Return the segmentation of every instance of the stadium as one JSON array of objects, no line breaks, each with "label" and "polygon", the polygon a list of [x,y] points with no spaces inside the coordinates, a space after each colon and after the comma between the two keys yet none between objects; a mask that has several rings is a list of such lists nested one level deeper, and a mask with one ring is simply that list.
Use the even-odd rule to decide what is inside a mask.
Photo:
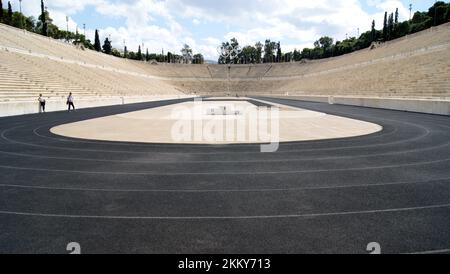
[{"label": "stadium", "polygon": [[[450,253],[450,23],[446,21],[426,29],[345,54],[326,58],[283,62],[203,64],[132,60],[106,54],[2,23],[0,31],[0,253],[69,253],[73,247],[83,253],[272,254],[333,253],[367,254],[371,252],[394,253]],[[70,93],[74,95],[76,111],[67,111]],[[232,51],[222,46],[223,57],[233,60]],[[37,100],[40,94],[45,100],[45,113]]]}]

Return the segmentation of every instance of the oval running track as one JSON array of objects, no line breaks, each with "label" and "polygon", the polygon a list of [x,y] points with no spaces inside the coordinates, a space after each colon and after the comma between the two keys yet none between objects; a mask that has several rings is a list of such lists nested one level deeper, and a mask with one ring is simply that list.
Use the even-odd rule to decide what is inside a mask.
[{"label": "oval running track", "polygon": [[83,253],[365,253],[368,242],[379,242],[384,253],[450,252],[450,117],[282,99],[264,98],[273,102],[376,123],[383,126],[383,130],[374,134],[344,139],[283,143],[276,153],[260,153],[260,145],[183,145],[126,143],[82,140],[54,135],[48,130],[57,125],[181,102],[177,100],[85,109],[70,113],[60,112],[0,118],[0,253],[64,253],[68,242],[80,242]]}]

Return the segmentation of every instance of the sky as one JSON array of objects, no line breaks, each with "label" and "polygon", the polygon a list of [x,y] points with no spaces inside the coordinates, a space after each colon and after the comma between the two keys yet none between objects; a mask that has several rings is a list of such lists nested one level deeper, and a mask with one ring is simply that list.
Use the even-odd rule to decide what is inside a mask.
[{"label": "sky", "polygon": [[[195,53],[202,53],[207,60],[217,60],[219,54],[217,49],[221,43],[234,37],[238,39],[241,46],[253,45],[258,41],[264,42],[267,38],[281,43],[282,51],[286,52],[307,47],[313,47],[313,42],[326,35],[338,40],[357,35],[358,31],[363,32],[370,29],[372,20],[376,20],[376,28],[381,30],[385,11],[394,12],[398,7],[400,20],[407,20],[409,16],[409,4],[413,5],[412,11],[425,11],[433,4],[434,0],[283,0],[270,1],[264,0],[97,0],[46,0],[45,3],[55,24],[62,29],[67,28],[66,15],[69,19],[69,30],[74,31],[78,28],[81,34],[85,23],[87,37],[93,41],[95,29],[99,30],[102,42],[107,36],[111,38],[114,47],[123,49],[125,43],[129,50],[136,51],[139,45],[144,45],[144,50],[148,48],[150,52],[165,52],[179,53],[184,44],[189,44]],[[25,15],[38,17],[40,13],[40,0],[22,0],[22,10]],[[10,0],[14,10],[19,10],[19,0]],[[2,1],[5,8],[7,1]]]}]

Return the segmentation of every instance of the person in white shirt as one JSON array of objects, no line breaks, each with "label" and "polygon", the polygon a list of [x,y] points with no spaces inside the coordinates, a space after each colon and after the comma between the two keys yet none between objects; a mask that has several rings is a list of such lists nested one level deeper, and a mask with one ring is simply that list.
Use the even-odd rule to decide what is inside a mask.
[{"label": "person in white shirt", "polygon": [[44,112],[45,112],[45,104],[46,102],[42,95],[43,94],[39,94],[38,103],[39,101],[39,113]]},{"label": "person in white shirt", "polygon": [[74,104],[74,100],[71,92],[70,92],[68,97],[67,99],[68,111],[70,112],[71,108],[71,106],[74,111],[75,109]]}]

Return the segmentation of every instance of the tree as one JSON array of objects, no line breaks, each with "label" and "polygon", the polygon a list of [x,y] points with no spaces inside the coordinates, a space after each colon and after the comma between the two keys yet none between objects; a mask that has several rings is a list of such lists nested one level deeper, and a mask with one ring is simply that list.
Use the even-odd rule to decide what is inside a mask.
[{"label": "tree", "polygon": [[11,24],[12,22],[12,18],[13,14],[12,7],[10,1],[8,1],[8,7],[7,20],[8,24]]},{"label": "tree", "polygon": [[321,37],[318,41],[315,42],[316,47],[321,47],[322,49],[326,49],[330,48],[333,43],[333,39],[327,36],[323,36],[325,37]]},{"label": "tree", "polygon": [[384,16],[383,31],[383,41],[387,41],[387,36],[388,38],[387,34],[388,28],[388,21],[387,23],[388,19],[387,18],[388,14],[386,11]]},{"label": "tree", "polygon": [[122,56],[119,50],[118,50],[114,48],[113,48],[111,52],[112,55],[116,57],[122,57]]},{"label": "tree", "polygon": [[391,13],[388,20],[388,40],[391,40],[393,38],[394,30],[394,15],[395,14]]},{"label": "tree", "polygon": [[301,59],[301,52],[296,49],[294,49],[293,56],[293,60],[296,61],[300,61]]},{"label": "tree", "polygon": [[127,46],[124,46],[124,53],[123,57],[126,58],[127,58]]},{"label": "tree", "polygon": [[446,4],[445,2],[441,1],[437,1],[433,6],[429,8],[428,12],[428,16],[432,18],[433,22],[433,25],[439,25],[444,23],[448,21],[445,17],[446,17],[446,13],[450,7],[450,3]]},{"label": "tree", "polygon": [[282,56],[281,45],[279,41],[277,44],[277,55],[276,60],[277,62],[281,62],[282,60]]},{"label": "tree", "polygon": [[146,52],[145,59],[147,62],[151,59],[150,58],[149,52],[147,47]]},{"label": "tree", "polygon": [[141,47],[139,44],[138,51],[136,57],[136,59],[142,61],[143,58],[142,54]]},{"label": "tree", "polygon": [[449,22],[450,20],[449,21],[450,17],[450,6],[446,11],[444,15],[444,18],[445,22]]},{"label": "tree", "polygon": [[198,53],[198,54],[193,55],[193,64],[203,64],[204,62],[204,58],[202,54]]},{"label": "tree", "polygon": [[0,0],[0,22],[3,22],[3,7],[2,0]]},{"label": "tree", "polygon": [[36,19],[32,16],[28,17],[26,17],[24,21],[25,21],[25,23],[24,28],[28,31],[33,32],[35,30],[36,24]]},{"label": "tree", "polygon": [[173,53],[169,52],[167,54],[167,63],[172,63],[172,54]]},{"label": "tree", "polygon": [[268,38],[265,42],[264,49],[264,63],[267,63],[274,62],[275,57],[274,52],[277,45],[276,43],[271,41]]},{"label": "tree", "polygon": [[183,49],[182,47],[181,51],[183,58],[184,63],[188,64],[189,63],[193,60],[192,50],[189,45],[185,44],[184,43]]},{"label": "tree", "polygon": [[107,37],[104,42],[104,45],[102,47],[105,54],[111,55],[112,53],[112,47],[111,43]]},{"label": "tree", "polygon": [[257,42],[255,45],[256,51],[255,60],[256,64],[257,62],[258,64],[262,62],[262,52],[263,46],[261,42]]},{"label": "tree", "polygon": [[398,8],[396,8],[395,17],[395,24],[396,26],[399,22],[398,20],[399,18],[399,13]]},{"label": "tree", "polygon": [[31,28],[34,26],[32,21],[28,20],[29,19],[22,14],[23,13],[17,12],[13,12],[12,17],[12,21],[11,19],[10,25],[15,27],[18,28],[24,28],[28,29],[31,27],[27,27],[27,24],[31,24],[32,25]]},{"label": "tree", "polygon": [[100,42],[99,33],[97,29],[95,31],[94,49],[99,52],[101,51],[101,46]]},{"label": "tree", "polygon": [[256,63],[256,60],[257,50],[255,47],[248,45],[250,46],[246,46],[242,49],[241,56],[241,63],[247,64],[252,63],[250,64]]},{"label": "tree", "polygon": [[42,25],[41,34],[45,36],[48,36],[48,28],[46,20],[47,16],[45,9],[43,0],[41,0],[41,16],[39,18],[41,21]]},{"label": "tree", "polygon": [[376,28],[375,20],[372,21],[371,34],[371,38],[372,42],[376,41],[376,30],[375,26]]}]

